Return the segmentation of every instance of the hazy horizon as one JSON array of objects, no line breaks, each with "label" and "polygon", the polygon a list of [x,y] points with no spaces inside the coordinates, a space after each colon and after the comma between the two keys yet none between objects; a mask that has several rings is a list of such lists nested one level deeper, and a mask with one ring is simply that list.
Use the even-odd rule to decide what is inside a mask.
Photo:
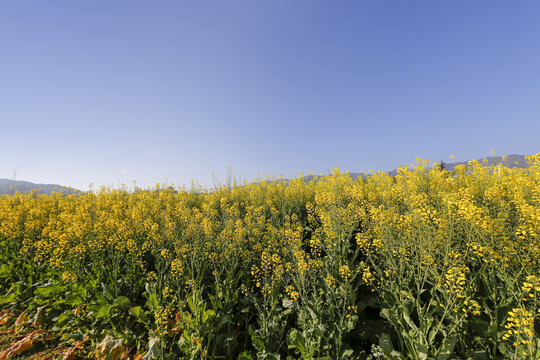
[{"label": "hazy horizon", "polygon": [[2,45],[0,60],[0,123],[4,136],[1,143],[0,178],[12,178],[39,183],[53,183],[86,190],[91,182],[97,187],[136,182],[144,188],[165,182],[189,186],[192,180],[204,187],[213,186],[212,174],[225,183],[228,169],[247,180],[270,174],[293,177],[301,173],[327,173],[333,167],[354,171],[390,170],[420,157],[436,161],[460,161],[497,155],[538,153],[540,126],[540,41],[540,3],[533,1],[514,3],[498,1],[404,3],[395,1],[383,2],[278,1],[184,2],[167,1],[73,2],[65,1],[47,2],[30,1],[0,3],[0,37]]},{"label": "hazy horizon", "polygon": [[[268,174],[251,179],[242,178],[240,174],[236,174],[229,168],[227,174],[224,178],[220,179],[214,174],[212,176],[212,184],[203,185],[192,181],[188,184],[177,184],[170,182],[166,179],[163,181],[148,185],[142,186],[134,180],[129,183],[117,181],[111,184],[91,184],[82,188],[77,188],[69,185],[45,183],[37,183],[23,179],[17,179],[15,175],[12,179],[0,178],[0,186],[3,181],[12,182],[19,182],[47,186],[50,191],[51,186],[55,186],[53,191],[58,191],[64,188],[74,190],[89,191],[100,191],[102,187],[110,189],[125,189],[129,190],[144,189],[151,189],[159,186],[160,188],[171,187],[175,189],[196,190],[200,190],[207,191],[234,184],[241,185],[252,182],[262,180],[271,180],[285,178],[282,174]],[[489,160],[489,165],[496,164],[501,160],[508,166],[513,166],[522,167],[528,161],[522,157],[529,156],[524,154],[512,154],[497,156],[492,150],[489,156],[476,159],[468,159],[464,161],[457,161],[454,155],[451,155],[449,160],[441,159],[437,161],[416,158],[415,161],[408,164],[402,163],[392,169],[386,169],[378,170],[361,168],[358,172],[350,169],[339,169],[345,173],[350,173],[356,177],[359,173],[367,175],[381,171],[394,175],[400,166],[415,167],[421,160],[425,165],[425,160],[428,160],[428,167],[436,166],[437,168],[442,163],[445,168],[450,171],[454,169],[457,164],[466,164],[471,160],[477,160],[481,162],[485,160]],[[327,172],[323,173],[299,173],[287,178],[292,179],[306,175],[308,179],[312,176],[322,176],[329,175],[337,168],[329,168]],[[29,186],[28,190],[14,189],[14,191],[19,191],[23,192],[38,188]],[[505,161],[504,157],[509,157]],[[0,189],[0,194],[2,193],[2,189]],[[533,156],[537,154],[529,154]]]}]

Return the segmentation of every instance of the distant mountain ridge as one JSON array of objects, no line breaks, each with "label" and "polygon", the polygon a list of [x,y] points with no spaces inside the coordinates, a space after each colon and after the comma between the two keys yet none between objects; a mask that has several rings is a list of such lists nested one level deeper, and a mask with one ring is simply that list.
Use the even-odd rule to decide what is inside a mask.
[{"label": "distant mountain ridge", "polygon": [[0,179],[0,194],[9,194],[13,195],[17,191],[23,193],[29,191],[35,190],[41,194],[50,194],[54,191],[58,192],[62,191],[69,194],[73,193],[77,190],[56,184],[38,184],[30,182],[25,181],[4,179]]}]

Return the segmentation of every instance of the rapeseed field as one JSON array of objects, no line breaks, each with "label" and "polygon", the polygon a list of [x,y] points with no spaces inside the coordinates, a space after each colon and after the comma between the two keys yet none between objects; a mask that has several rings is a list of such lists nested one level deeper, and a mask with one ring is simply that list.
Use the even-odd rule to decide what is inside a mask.
[{"label": "rapeseed field", "polygon": [[331,175],[306,181],[302,176],[292,180],[266,180],[201,192],[158,187],[147,190],[103,189],[97,192],[43,195],[33,193],[6,195],[0,199],[0,325],[10,324],[10,331],[22,333],[18,350],[12,346],[0,354],[22,356],[36,346],[61,345],[64,358],[122,359],[540,359],[540,154],[528,157],[528,169],[517,169],[502,165],[492,166],[473,161],[450,172],[419,159],[416,166],[399,168],[397,177],[382,173],[355,179],[337,169]]}]

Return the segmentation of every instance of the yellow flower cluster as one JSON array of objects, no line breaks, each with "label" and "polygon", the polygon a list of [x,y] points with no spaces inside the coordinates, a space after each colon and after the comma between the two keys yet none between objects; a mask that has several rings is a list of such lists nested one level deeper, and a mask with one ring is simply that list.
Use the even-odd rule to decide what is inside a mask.
[{"label": "yellow flower cluster", "polygon": [[331,288],[335,288],[336,286],[336,280],[332,275],[328,275],[325,279],[327,285]]},{"label": "yellow flower cluster", "polygon": [[172,307],[168,306],[159,307],[156,312],[155,317],[156,336],[161,337],[167,335],[169,327],[171,326],[171,322],[174,316],[173,315]]},{"label": "yellow flower cluster", "polygon": [[345,280],[349,279],[350,278],[352,274],[350,269],[348,265],[342,265],[339,270],[340,274],[341,277]]},{"label": "yellow flower cluster", "polygon": [[[535,299],[539,299],[540,297],[540,276],[531,275],[527,276],[523,284],[522,289],[524,293],[524,297],[523,300],[525,301],[529,301]],[[539,311],[540,313],[540,308]]]},{"label": "yellow flower cluster", "polygon": [[515,340],[513,344],[516,348],[517,347],[522,344],[527,345],[531,345],[535,335],[534,330],[534,315],[528,311],[524,309],[520,308],[514,308],[508,313],[507,323],[504,327],[508,330],[503,336],[503,340],[508,340],[513,337]]},{"label": "yellow flower cluster", "polygon": [[464,301],[464,305],[463,312],[467,314],[468,313],[472,314],[474,316],[480,315],[481,311],[481,307],[477,301],[470,299],[472,300],[466,300]]},{"label": "yellow flower cluster", "polygon": [[453,293],[459,298],[464,298],[465,289],[467,282],[466,276],[470,271],[469,267],[462,265],[452,267],[446,272],[444,285],[446,289],[447,289]]},{"label": "yellow flower cluster", "polygon": [[183,271],[183,263],[181,258],[175,258],[171,263],[171,273],[174,279],[178,280],[182,277]]},{"label": "yellow flower cluster", "polygon": [[362,269],[362,278],[365,284],[370,285],[374,285],[376,279],[372,272],[369,266],[363,266]]},{"label": "yellow flower cluster", "polygon": [[347,313],[346,318],[350,318],[354,315],[352,314],[357,314],[358,312],[357,306],[353,305],[354,306],[348,306],[347,309]]},{"label": "yellow flower cluster", "polygon": [[299,292],[295,290],[295,287],[291,285],[290,285],[285,288],[285,291],[290,300],[294,302],[298,300],[300,296]]}]

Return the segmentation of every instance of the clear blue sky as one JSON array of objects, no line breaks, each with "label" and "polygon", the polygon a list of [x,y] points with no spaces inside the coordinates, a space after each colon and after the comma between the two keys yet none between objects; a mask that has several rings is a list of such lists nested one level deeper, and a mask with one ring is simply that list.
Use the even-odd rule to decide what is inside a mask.
[{"label": "clear blue sky", "polygon": [[88,184],[115,185],[136,180],[140,186],[152,186],[157,182],[212,185],[212,172],[223,182],[229,166],[246,180],[269,173],[292,177],[301,172],[327,173],[329,168],[389,170],[413,162],[416,156],[436,161],[454,155],[459,160],[511,153],[530,154],[540,151],[540,1],[319,1],[315,0],[175,1],[50,1],[0,1],[0,178],[11,178],[16,170],[18,179],[44,183],[58,183],[86,190]]}]

